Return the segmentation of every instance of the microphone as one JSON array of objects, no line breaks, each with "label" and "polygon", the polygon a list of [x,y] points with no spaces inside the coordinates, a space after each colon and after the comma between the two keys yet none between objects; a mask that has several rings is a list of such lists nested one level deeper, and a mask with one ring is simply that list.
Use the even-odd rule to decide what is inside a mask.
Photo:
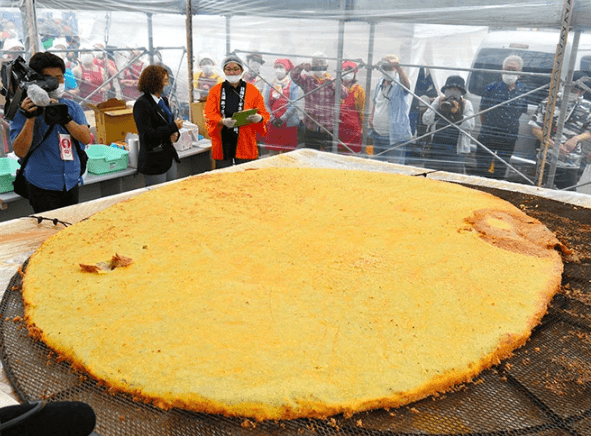
[{"label": "microphone", "polygon": [[66,401],[46,403],[41,402],[18,405],[0,408],[0,435],[5,436],[89,436],[93,433],[96,424],[96,416],[94,411],[88,404],[81,402],[71,402]]},{"label": "microphone", "polygon": [[44,107],[50,105],[50,98],[48,94],[44,89],[39,86],[35,84],[30,84],[27,88],[27,95],[37,107]]}]

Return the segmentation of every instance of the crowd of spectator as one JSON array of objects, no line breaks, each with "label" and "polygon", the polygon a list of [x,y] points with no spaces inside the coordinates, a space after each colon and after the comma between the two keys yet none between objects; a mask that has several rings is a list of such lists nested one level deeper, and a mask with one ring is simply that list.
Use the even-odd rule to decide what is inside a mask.
[{"label": "crowd of spectator", "polygon": [[[460,75],[452,75],[440,86],[433,82],[431,71],[419,67],[415,90],[397,55],[385,54],[372,69],[358,61],[346,60],[338,66],[322,52],[314,53],[309,61],[294,62],[295,58],[279,57],[253,51],[247,53],[242,62],[242,80],[260,91],[269,117],[264,133],[256,136],[261,155],[281,153],[303,147],[349,154],[362,154],[378,160],[504,180],[510,170],[521,117],[526,114],[533,118],[531,127],[536,138],[537,158],[545,134],[542,124],[546,101],[530,114],[529,100],[523,96],[531,90],[519,76],[524,67],[521,57],[512,55],[503,60],[501,79],[487,86],[477,108],[467,97],[465,81]],[[141,96],[138,83],[141,73],[148,65],[150,57],[135,46],[111,47],[100,41],[82,43],[77,36],[43,37],[44,49],[60,57],[65,64],[65,97],[82,104],[97,104],[111,98],[135,100]],[[575,86],[569,113],[566,117],[562,144],[552,158],[557,164],[556,186],[562,188],[576,184],[582,172],[590,164],[591,104]],[[194,65],[193,78],[194,100],[206,101],[211,89],[225,80],[225,73],[217,65],[217,61],[211,53],[198,53]],[[2,62],[8,62],[26,53],[13,22],[1,23]],[[368,74],[380,74],[378,80],[373,82],[369,97],[357,77],[362,68]],[[152,58],[169,71],[169,85],[162,92],[163,97],[175,92],[176,84],[170,67],[162,63],[158,52]],[[557,132],[553,130],[549,138],[553,141]],[[335,121],[336,106],[341,117]],[[340,83],[337,79],[336,71],[340,72]]]}]

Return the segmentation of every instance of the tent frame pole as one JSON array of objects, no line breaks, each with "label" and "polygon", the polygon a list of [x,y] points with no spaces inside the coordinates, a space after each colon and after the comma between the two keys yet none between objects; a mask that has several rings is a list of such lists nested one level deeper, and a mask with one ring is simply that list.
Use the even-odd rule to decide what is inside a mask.
[{"label": "tent frame pole", "polygon": [[192,31],[193,27],[192,18],[192,0],[186,0],[186,15],[185,19],[186,35],[187,64],[188,84],[188,99],[189,119],[193,120],[193,114],[192,107],[194,99],[193,59],[193,42]]},{"label": "tent frame pole", "polygon": [[[565,0],[562,13],[562,21],[560,31],[560,39],[556,49],[556,55],[554,61],[545,114],[542,131],[542,140],[539,155],[539,163],[537,183],[538,188],[542,186],[545,173],[545,167],[548,155],[549,144],[558,92],[561,78],[562,66],[565,53],[567,40],[569,32],[574,0]],[[556,162],[552,163],[555,167]]]},{"label": "tent frame pole", "polygon": [[24,57],[28,61],[33,54],[40,51],[40,41],[38,37],[37,18],[35,0],[26,0],[24,4],[21,5],[20,9],[22,20],[22,24],[28,31],[26,35],[25,46],[26,51]]},{"label": "tent frame pole", "polygon": [[371,95],[372,87],[372,78],[373,62],[375,39],[376,24],[373,20],[370,24],[369,34],[368,51],[367,59],[365,69],[366,67],[365,97],[365,105],[364,109],[365,119],[363,124],[362,139],[362,154],[366,153],[366,147],[369,131],[369,126],[368,121],[370,117],[371,103],[373,99],[373,95]]}]

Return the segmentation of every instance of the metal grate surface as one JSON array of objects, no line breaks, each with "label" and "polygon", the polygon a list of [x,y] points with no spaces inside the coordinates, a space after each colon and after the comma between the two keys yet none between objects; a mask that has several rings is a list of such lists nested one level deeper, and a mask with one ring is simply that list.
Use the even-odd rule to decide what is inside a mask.
[{"label": "metal grate surface", "polygon": [[178,409],[162,411],[149,404],[132,401],[129,395],[109,393],[84,374],[75,371],[65,362],[57,361],[55,354],[44,345],[30,338],[22,321],[23,305],[20,291],[21,277],[17,273],[10,282],[0,306],[0,347],[2,363],[17,394],[25,401],[44,399],[51,401],[77,400],[89,403],[97,414],[97,431],[101,436],[118,435],[205,435],[214,436],[327,435],[385,436],[404,435],[527,435],[554,436],[591,434],[591,233],[590,210],[528,195],[487,188],[481,188],[509,201],[549,227],[563,243],[575,252],[565,263],[561,290],[553,299],[548,312],[526,345],[515,353],[513,357],[482,373],[471,383],[459,386],[449,392],[397,409],[358,413],[350,418],[339,416],[326,420],[305,419],[256,423],[245,419],[193,413]]}]

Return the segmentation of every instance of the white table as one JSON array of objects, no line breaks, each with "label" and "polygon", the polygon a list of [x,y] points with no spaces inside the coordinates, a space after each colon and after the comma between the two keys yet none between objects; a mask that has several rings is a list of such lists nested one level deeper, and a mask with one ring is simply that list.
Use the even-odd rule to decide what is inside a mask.
[{"label": "white table", "polygon": [[[97,175],[90,173],[85,174],[80,190],[80,202],[84,202],[99,198],[113,195],[140,188],[144,186],[144,177],[137,173],[136,168],[127,167],[123,170],[105,174]],[[178,167],[178,177],[181,178],[212,170],[211,145],[209,140],[205,139],[200,141],[192,148],[177,152],[182,162]],[[32,214],[32,210],[27,200],[11,191],[0,195],[0,221],[6,221]]]}]

